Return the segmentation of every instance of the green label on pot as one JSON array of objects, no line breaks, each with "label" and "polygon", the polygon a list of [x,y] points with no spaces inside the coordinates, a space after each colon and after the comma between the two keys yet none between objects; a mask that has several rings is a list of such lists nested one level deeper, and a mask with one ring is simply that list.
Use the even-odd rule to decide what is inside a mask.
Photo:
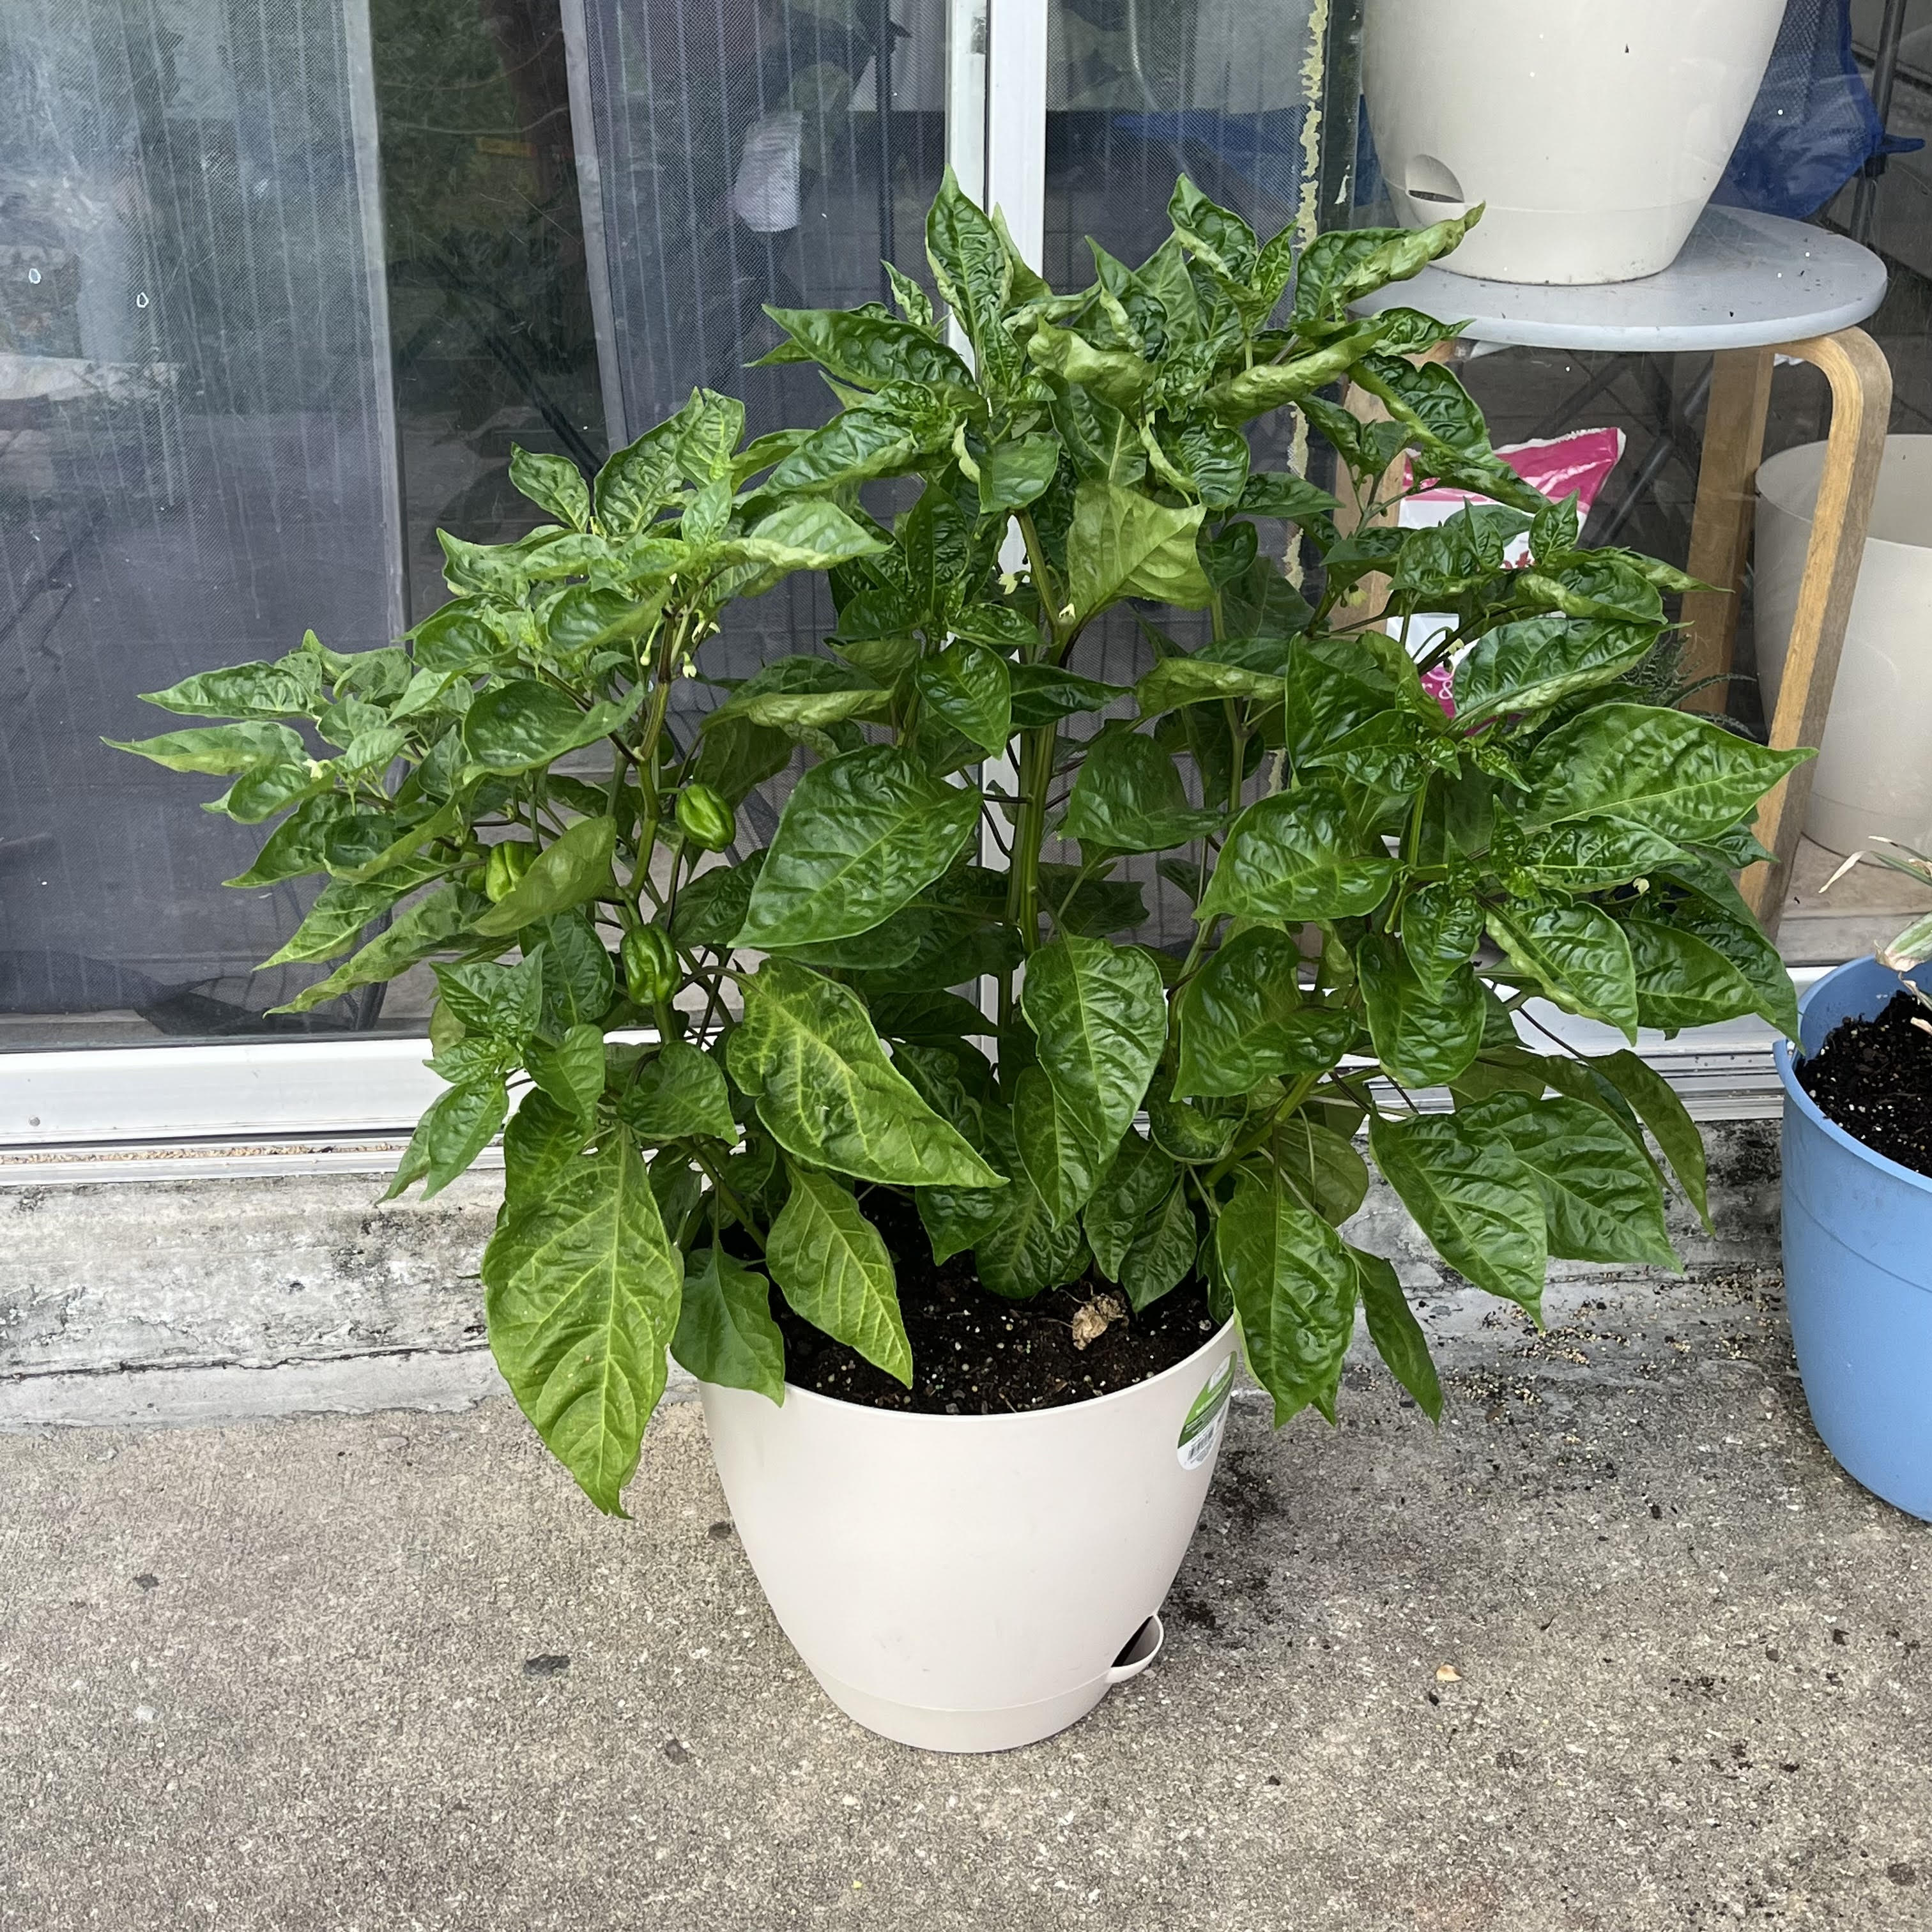
[{"label": "green label on pot", "polygon": [[1224,1417],[1231,1396],[1234,1363],[1232,1354],[1199,1392],[1181,1426],[1177,1448],[1178,1459],[1184,1469],[1192,1471],[1202,1466],[1214,1454],[1219,1441]]}]

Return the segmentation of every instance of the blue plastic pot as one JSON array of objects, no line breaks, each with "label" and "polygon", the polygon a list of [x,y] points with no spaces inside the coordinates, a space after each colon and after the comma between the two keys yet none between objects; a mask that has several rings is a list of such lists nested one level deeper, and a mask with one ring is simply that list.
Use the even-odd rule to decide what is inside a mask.
[{"label": "blue plastic pot", "polygon": [[[1863,1486],[1915,1516],[1932,1520],[1932,1179],[1883,1157],[1826,1118],[1796,1081],[1790,1045],[1779,1041],[1774,1052],[1785,1096],[1783,1140],[1783,1244],[1786,1296],[1797,1359],[1815,1428],[1840,1464]],[[1868,957],[1838,968],[1813,986],[1801,1002],[1800,1052],[1815,1053],[1841,1019],[1876,1017],[1899,988],[1898,976]],[[1932,988],[1932,962],[1912,974],[1919,985]]]}]

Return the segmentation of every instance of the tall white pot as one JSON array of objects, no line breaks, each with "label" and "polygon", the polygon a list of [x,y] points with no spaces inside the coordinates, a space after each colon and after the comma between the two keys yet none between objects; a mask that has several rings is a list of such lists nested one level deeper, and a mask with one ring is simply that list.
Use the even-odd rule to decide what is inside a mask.
[{"label": "tall white pot", "polygon": [[1673,261],[1720,177],[1762,81],[1784,10],[1784,0],[1367,0],[1364,85],[1377,152],[1400,220],[1422,226],[1485,204],[1482,222],[1442,266],[1466,275],[1520,283],[1588,285],[1659,273]]},{"label": "tall white pot", "polygon": [[[1932,849],[1932,436],[1888,436],[1806,818],[1806,834],[1828,850],[1849,855],[1876,836],[1896,839],[1920,850]],[[1807,556],[1827,446],[1816,442],[1791,448],[1763,462],[1758,472],[1754,588],[1755,638],[1766,714],[1774,710]]]},{"label": "tall white pot", "polygon": [[1127,1390],[1064,1407],[992,1417],[902,1414],[837,1401],[788,1385],[782,1406],[747,1391],[703,1384],[703,1402],[715,1460],[737,1532],[772,1609],[800,1655],[835,1702],[866,1727],[908,1744],[950,1751],[992,1751],[1031,1743],[1078,1720],[1118,1682],[1144,1667],[1159,1646],[1158,1612],[1198,1524],[1224,1429],[1236,1340],[1229,1324],[1180,1364]]}]

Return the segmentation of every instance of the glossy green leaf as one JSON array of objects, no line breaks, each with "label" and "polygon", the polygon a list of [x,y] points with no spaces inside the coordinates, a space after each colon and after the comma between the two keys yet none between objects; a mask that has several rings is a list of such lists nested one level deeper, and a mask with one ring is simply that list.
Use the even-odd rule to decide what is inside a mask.
[{"label": "glossy green leaf", "polygon": [[1185,705],[1229,699],[1240,701],[1253,700],[1264,705],[1280,700],[1284,688],[1283,679],[1240,665],[1213,661],[1204,656],[1176,656],[1161,659],[1142,678],[1136,688],[1136,703],[1143,718],[1154,718]]},{"label": "glossy green leaf", "polygon": [[1538,742],[1526,774],[1530,788],[1528,822],[1541,824],[1608,814],[1633,820],[1668,839],[1683,843],[1724,832],[1747,815],[1776,782],[1814,754],[1806,750],[1771,751],[1694,713],[1621,702],[1598,706],[1568,722]]},{"label": "glossy green leaf", "polygon": [[506,1195],[514,1208],[544,1195],[581,1152],[588,1137],[586,1122],[572,1110],[560,1106],[540,1090],[532,1088],[524,1094],[503,1131]]},{"label": "glossy green leaf", "polygon": [[1277,1171],[1304,1202],[1333,1226],[1340,1226],[1360,1209],[1370,1183],[1367,1166],[1350,1139],[1316,1119],[1305,1107],[1283,1118],[1268,1143]]},{"label": "glossy green leaf", "polygon": [[778,1144],[796,1156],[860,1178],[909,1186],[998,1187],[1003,1180],[954,1129],[931,1108],[892,1065],[856,994],[802,966],[773,958],[745,982],[746,1019],[729,1036],[726,1054],[732,1078],[756,1101],[760,1119]]},{"label": "glossy green leaf", "polygon": [[1402,903],[1400,934],[1411,969],[1426,994],[1437,994],[1471,958],[1484,932],[1484,909],[1471,896],[1442,881],[1418,886]]},{"label": "glossy green leaf", "polygon": [[525,1063],[536,1085],[556,1102],[587,1122],[592,1118],[604,1088],[605,1067],[604,1040],[601,1028],[585,1022],[570,1027],[557,1042],[533,1040],[525,1050]]},{"label": "glossy green leaf", "polygon": [[686,1137],[706,1137],[735,1144],[738,1136],[724,1073],[712,1057],[687,1041],[666,1038],[617,1094],[617,1113],[644,1146],[656,1147]]},{"label": "glossy green leaf", "polygon": [[1370,1128],[1370,1150],[1378,1166],[1443,1260],[1486,1291],[1520,1303],[1534,1314],[1540,1308],[1548,1252],[1544,1209],[1534,1175],[1505,1142],[1477,1131],[1460,1114],[1422,1116],[1405,1120],[1372,1120]]},{"label": "glossy green leaf", "polygon": [[424,1198],[433,1197],[467,1168],[502,1129],[508,1112],[508,1094],[501,1078],[488,1078],[451,1087],[430,1106],[418,1122],[384,1198],[394,1198],[418,1178],[426,1180]]},{"label": "glossy green leaf", "polygon": [[475,929],[487,936],[508,935],[543,917],[571,909],[613,890],[611,865],[615,845],[615,822],[606,816],[578,820],[539,853],[513,890],[478,918]]},{"label": "glossy green leaf", "polygon": [[978,794],[935,778],[896,746],[872,746],[829,760],[807,772],[790,796],[751,896],[739,944],[764,948],[826,940],[867,932],[898,910],[949,867],[964,850],[978,820]]},{"label": "glossy green leaf", "polygon": [[1435,992],[1423,985],[1400,943],[1390,935],[1372,934],[1364,938],[1355,952],[1356,964],[1376,1053],[1386,1072],[1405,1085],[1446,1084],[1468,1067],[1481,1043],[1484,1015],[1481,984],[1466,964],[1450,974]]},{"label": "glossy green leaf", "polygon": [[790,1196],[772,1225],[766,1250],[766,1264],[788,1302],[800,1316],[909,1388],[912,1380],[912,1354],[899,1310],[893,1266],[883,1239],[845,1186],[828,1175],[794,1166]]},{"label": "glossy green leaf", "polygon": [[1366,914],[1380,903],[1396,875],[1396,866],[1353,827],[1340,794],[1327,786],[1315,785],[1259,800],[1237,818],[1220,855],[1207,894],[1195,914],[1198,920],[1221,914],[1297,922]]},{"label": "glossy green leaf", "polygon": [[249,662],[189,677],[164,690],[141,694],[142,701],[179,715],[236,720],[268,720],[313,715],[321,703],[320,667],[286,658],[280,663]]},{"label": "glossy green leaf", "polygon": [[1211,956],[1179,997],[1179,1061],[1173,1090],[1179,1097],[1243,1094],[1268,1077],[1294,1078],[1324,1071],[1346,1053],[1357,1030],[1354,1018],[1334,1007],[1302,1003],[1297,982],[1302,958],[1293,940],[1270,927],[1251,927],[1238,934]]},{"label": "glossy green leaf", "polygon": [[542,1194],[508,1205],[482,1262],[491,1352],[520,1408],[589,1498],[607,1514],[621,1514],[620,1493],[636,1470],[644,1427],[664,1387],[667,1346],[676,1325],[684,1270],[668,1238],[642,1162],[627,1139],[615,1136],[596,1154],[572,1162]]},{"label": "glossy green leaf", "polygon": [[590,492],[575,464],[562,456],[529,452],[512,443],[508,470],[510,482],[520,494],[560,523],[580,532],[587,527],[591,514]]},{"label": "glossy green leaf", "polygon": [[1534,907],[1516,904],[1489,910],[1487,928],[1515,965],[1535,978],[1550,998],[1566,1010],[1602,1020],[1634,1040],[1640,1005],[1631,950],[1624,929],[1600,908],[1585,902]]},{"label": "glossy green leaf", "polygon": [[1082,1222],[1097,1268],[1108,1280],[1118,1281],[1126,1252],[1174,1187],[1177,1172],[1172,1159],[1138,1133],[1131,1130],[1125,1136],[1107,1171],[1082,1210]]},{"label": "glossy green leaf", "polygon": [[1276,1427],[1311,1403],[1332,1422],[1341,1371],[1354,1328],[1357,1291],[1356,1271],[1333,1227],[1298,1203],[1276,1182],[1244,1169],[1216,1226],[1216,1257],[1220,1273],[1232,1291],[1250,1369],[1272,1398]]},{"label": "glossy green leaf", "polygon": [[991,447],[979,460],[980,509],[983,515],[998,514],[1025,507],[1038,499],[1053,482],[1059,462],[1060,444],[1057,437],[1040,432]]},{"label": "glossy green leaf", "polygon": [[1654,644],[1654,630],[1641,625],[1606,622],[1574,622],[1562,617],[1542,617],[1506,624],[1480,637],[1456,666],[1454,681],[1456,725],[1463,730],[1504,714],[1542,710],[1573,694],[1610,682],[1642,660]]},{"label": "glossy green leaf", "polygon": [[333,880],[316,898],[295,934],[276,953],[262,962],[262,969],[296,962],[320,962],[335,956],[352,946],[370,922],[426,882],[440,876],[446,868],[439,862],[424,860],[410,862],[376,880],[362,884]]},{"label": "glossy green leaf", "polygon": [[287,725],[256,722],[187,729],[137,741],[102,740],[109,747],[142,757],[172,770],[218,775],[245,772],[255,766],[267,764],[301,766],[308,754],[299,736]]},{"label": "glossy green leaf", "polygon": [[597,520],[607,536],[625,537],[638,530],[676,495],[680,482],[676,451],[681,432],[700,406],[695,396],[677,415],[651,429],[608,459],[595,479],[593,494]]},{"label": "glossy green leaf", "polygon": [[1683,854],[1672,842],[1640,823],[1614,816],[1575,818],[1556,826],[1534,844],[1526,868],[1535,881],[1565,891],[1581,893],[1606,890],[1665,870],[1682,861]]},{"label": "glossy green leaf", "polygon": [[1299,322],[1341,322],[1352,302],[1396,281],[1411,278],[1432,261],[1454,249],[1480,216],[1480,207],[1465,214],[1420,230],[1394,228],[1336,230],[1317,237],[1301,254],[1295,282],[1294,314]]},{"label": "glossy green leaf", "polygon": [[1058,1226],[1072,1222],[1102,1178],[1118,1145],[1106,1138],[1105,1123],[1095,1112],[1063,1096],[1036,1065],[1019,1071],[1013,1088],[1012,1131],[1022,1166]]},{"label": "glossy green leaf", "polygon": [[[1635,1052],[1622,1050],[1567,1064],[1571,1070],[1580,1066],[1588,1079],[1604,1082],[1615,1095],[1620,1096],[1655,1140],[1684,1193],[1708,1229],[1710,1226],[1706,1154],[1700,1129],[1667,1080]],[[1566,1084],[1577,1097],[1593,1097]],[[1552,1076],[1565,1063],[1552,1062]]]},{"label": "glossy green leaf", "polygon": [[1222,823],[1220,813],[1192,808],[1172,757],[1146,734],[1111,727],[1088,743],[1067,805],[1061,835],[1089,845],[1134,854],[1164,850],[1203,838]]},{"label": "glossy green leaf", "polygon": [[512,965],[483,961],[434,968],[442,1007],[470,1033],[487,1034],[520,1047],[536,1030],[542,1014],[543,962],[540,956],[526,956]]},{"label": "glossy green leaf", "polygon": [[323,980],[308,988],[273,1012],[303,1012],[364,985],[387,980],[437,952],[447,949],[470,928],[463,899],[454,888],[445,886],[398,918],[392,926]]},{"label": "glossy green leaf", "polygon": [[1370,1336],[1387,1366],[1432,1420],[1440,1421],[1444,1394],[1421,1328],[1408,1302],[1394,1267],[1384,1258],[1349,1246],[1346,1252],[1357,1273],[1358,1286]]},{"label": "glossy green leaf", "polygon": [[1022,1009],[1036,1039],[1039,1063],[1064,1109],[1075,1118],[1098,1158],[1087,1190],[1098,1181],[1139,1108],[1166,1041],[1167,1009],[1160,970],[1146,951],[1100,940],[1069,935],[1031,954],[1022,994]]},{"label": "glossy green leaf", "polygon": [[950,410],[916,384],[894,382],[878,396],[846,411],[804,440],[776,466],[763,487],[763,492],[830,492],[869,479],[901,475],[914,467],[925,454],[950,443],[956,419]]},{"label": "glossy green leaf", "polygon": [[468,710],[461,728],[464,746],[472,763],[483,770],[508,773],[543,768],[569,752],[622,729],[642,699],[641,690],[622,701],[594,703],[586,710],[565,692],[549,684],[526,679],[513,680],[483,692]]},{"label": "glossy green leaf", "polygon": [[769,1282],[715,1245],[686,1256],[681,1306],[670,1349],[680,1364],[701,1382],[759,1393],[781,1406],[784,1396],[784,1352],[782,1336],[770,1312]]},{"label": "glossy green leaf", "polygon": [[1632,919],[1623,925],[1634,966],[1636,1015],[1642,1024],[1669,1031],[1718,1022],[1754,1012],[1760,996],[1732,962],[1706,939],[1680,926]]},{"label": "glossy green leaf", "polygon": [[765,311],[804,354],[843,382],[875,390],[899,380],[971,389],[972,374],[957,355],[912,323],[884,315],[856,312],[789,310],[767,307]]},{"label": "glossy green leaf", "polygon": [[1141,1312],[1178,1286],[1193,1272],[1201,1238],[1196,1216],[1184,1186],[1178,1179],[1127,1251],[1121,1263],[1118,1278],[1135,1312]]},{"label": "glossy green leaf", "polygon": [[1100,710],[1125,694],[1125,688],[1107,684],[1043,664],[1013,664],[1010,670],[1012,722],[1016,729],[1039,729],[1068,716]]},{"label": "glossy green leaf", "polygon": [[[1797,1037],[1798,1019],[1796,992],[1788,969],[1780,954],[1732,890],[1728,896],[1736,902],[1735,909],[1699,890],[1671,894],[1667,916],[1659,915],[1670,926],[1690,933],[1728,960],[1750,988],[1754,1003],[1750,1008],[1790,1039]],[[1727,874],[1717,874],[1724,888],[1730,886]]]},{"label": "glossy green leaf", "polygon": [[950,726],[985,752],[997,754],[1004,749],[1012,732],[1010,673],[1006,662],[986,645],[960,639],[934,655],[920,658],[915,670],[915,684],[927,706]]},{"label": "glossy green leaf", "polygon": [[1078,486],[1069,546],[1068,596],[1074,618],[1083,620],[1123,596],[1138,596],[1183,608],[1198,608],[1208,602],[1210,590],[1196,554],[1196,541],[1203,514],[1202,508],[1170,508],[1112,484],[1088,479]]},{"label": "glossy green leaf", "polygon": [[1573,1097],[1543,1099],[1508,1094],[1458,1112],[1474,1132],[1492,1133],[1505,1141],[1531,1171],[1542,1198],[1550,1255],[1586,1261],[1650,1264],[1676,1269],[1681,1265],[1665,1228],[1661,1185],[1648,1160],[1604,1111]]}]

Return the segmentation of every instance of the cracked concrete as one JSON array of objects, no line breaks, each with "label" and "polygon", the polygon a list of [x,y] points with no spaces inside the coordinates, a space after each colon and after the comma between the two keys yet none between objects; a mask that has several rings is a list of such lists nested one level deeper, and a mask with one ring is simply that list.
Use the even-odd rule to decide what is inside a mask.
[{"label": "cracked concrete", "polygon": [[500,1397],[458,1414],[324,1417],[206,1428],[22,1432],[0,1440],[0,1928],[230,1927],[241,1932],[474,1932],[646,1923],[698,1932],[746,1928],[1389,1932],[1775,1926],[1894,1929],[1932,1921],[1931,1534],[1844,1478],[1811,1435],[1789,1355],[1776,1273],[1748,1263],[1673,1282],[1596,1275],[1553,1287],[1548,1330],[1448,1287],[1428,1300],[1452,1402],[1434,1430],[1365,1357],[1351,1362],[1339,1429],[1305,1414],[1277,1436],[1255,1402],[1238,1402],[1202,1530],[1169,1602],[1166,1652],[1081,1726],[1029,1750],[981,1760],[917,1756],[859,1731],[823,1700],[770,1618],[724,1516],[695,1404],[669,1405],[651,1426],[627,1524],[596,1516]]}]

